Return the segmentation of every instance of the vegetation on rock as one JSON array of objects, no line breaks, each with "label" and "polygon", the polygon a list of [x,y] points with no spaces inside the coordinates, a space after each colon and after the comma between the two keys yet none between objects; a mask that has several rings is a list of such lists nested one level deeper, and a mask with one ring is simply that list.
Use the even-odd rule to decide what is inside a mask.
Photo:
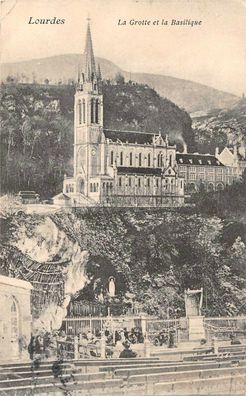
[{"label": "vegetation on rock", "polygon": [[229,109],[219,110],[212,110],[202,117],[196,118],[193,119],[193,127],[195,135],[195,139],[198,151],[202,153],[214,153],[217,146],[221,150],[228,144],[231,146],[235,144],[239,144],[246,139],[246,99],[243,98]]},{"label": "vegetation on rock", "polygon": [[[72,210],[66,213],[58,212],[49,216],[60,232],[65,234],[69,241],[74,244],[78,243],[82,251],[88,251],[90,256],[85,270],[90,281],[86,288],[83,297],[89,300],[97,300],[99,291],[103,288],[105,292],[108,286],[108,276],[113,275],[116,279],[116,289],[118,297],[122,298],[128,293],[134,296],[135,301],[145,312],[165,318],[169,308],[171,316],[184,315],[184,290],[188,288],[195,289],[203,287],[205,294],[203,313],[210,316],[219,316],[245,313],[245,295],[246,281],[245,264],[246,260],[245,233],[241,227],[235,227],[233,233],[229,230],[230,224],[216,216],[207,217],[194,213],[188,213],[183,210],[174,212],[163,209],[137,209],[89,208]],[[14,236],[17,230],[25,225],[26,229],[31,228],[30,238],[35,238],[35,227],[43,222],[46,217],[21,214],[5,219],[5,225],[7,238],[2,242],[4,246],[1,262],[1,270],[8,271],[9,260],[14,244]],[[44,246],[50,246],[49,235],[43,234]],[[54,257],[58,262],[62,257]]]}]

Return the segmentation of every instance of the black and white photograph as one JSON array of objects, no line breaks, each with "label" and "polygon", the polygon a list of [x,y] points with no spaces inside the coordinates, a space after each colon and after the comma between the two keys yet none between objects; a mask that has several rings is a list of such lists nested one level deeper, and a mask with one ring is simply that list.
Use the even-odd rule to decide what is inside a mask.
[{"label": "black and white photograph", "polygon": [[246,0],[0,0],[0,181],[0,396],[246,396]]}]

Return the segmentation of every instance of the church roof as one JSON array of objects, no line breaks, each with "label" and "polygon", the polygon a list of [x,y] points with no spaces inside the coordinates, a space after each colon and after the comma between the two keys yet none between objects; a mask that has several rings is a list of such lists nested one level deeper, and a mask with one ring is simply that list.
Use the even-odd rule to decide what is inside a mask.
[{"label": "church roof", "polygon": [[135,143],[140,144],[153,144],[153,138],[154,136],[158,136],[158,134],[155,134],[147,132],[130,131],[126,131],[112,130],[104,129],[104,134],[106,139],[107,138],[114,142],[130,143],[135,144]]},{"label": "church roof", "polygon": [[84,53],[85,65],[84,70],[85,78],[87,81],[91,81],[93,74],[95,77],[96,73],[95,59],[94,55],[92,41],[90,28],[90,24],[88,22],[86,37],[86,43]]},{"label": "church roof", "polygon": [[139,167],[128,167],[118,166],[117,169],[118,175],[123,174],[130,174],[149,175],[153,175],[160,176],[162,172],[162,170],[161,168],[157,168]]},{"label": "church roof", "polygon": [[223,167],[224,166],[215,156],[206,154],[178,153],[177,152],[176,157],[177,164],[182,165],[191,165],[203,166],[205,165],[210,166],[214,166]]}]

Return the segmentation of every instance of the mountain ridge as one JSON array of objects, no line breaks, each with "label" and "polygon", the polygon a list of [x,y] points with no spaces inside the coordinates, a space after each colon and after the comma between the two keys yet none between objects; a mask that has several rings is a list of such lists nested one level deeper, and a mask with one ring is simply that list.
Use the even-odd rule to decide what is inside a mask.
[{"label": "mountain ridge", "polygon": [[[97,63],[100,63],[102,74],[104,79],[114,79],[117,73],[122,74],[126,80],[132,80],[142,84],[146,84],[153,88],[162,96],[170,100],[188,112],[205,111],[215,108],[227,108],[233,106],[239,98],[237,95],[219,90],[200,83],[175,77],[160,74],[142,73],[132,73],[123,70],[112,62],[104,58],[96,58]],[[73,81],[77,79],[78,69],[83,62],[83,56],[79,54],[63,54],[49,57],[10,63],[2,63],[1,68],[1,80],[4,81],[9,76],[17,76],[24,82],[30,82],[34,80],[42,84],[46,78],[53,83]]]}]

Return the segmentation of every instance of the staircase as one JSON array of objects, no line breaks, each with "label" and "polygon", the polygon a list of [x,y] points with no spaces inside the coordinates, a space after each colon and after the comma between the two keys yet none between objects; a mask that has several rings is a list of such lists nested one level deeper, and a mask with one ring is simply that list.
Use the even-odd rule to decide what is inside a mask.
[{"label": "staircase", "polygon": [[[72,204],[71,206],[76,207],[86,207],[91,206],[89,207],[98,206],[98,203],[92,199],[88,197],[81,193],[75,193],[77,194],[71,193],[73,194],[69,193],[71,194],[67,194],[71,199],[73,203]],[[73,202],[76,201],[75,203]]]}]

